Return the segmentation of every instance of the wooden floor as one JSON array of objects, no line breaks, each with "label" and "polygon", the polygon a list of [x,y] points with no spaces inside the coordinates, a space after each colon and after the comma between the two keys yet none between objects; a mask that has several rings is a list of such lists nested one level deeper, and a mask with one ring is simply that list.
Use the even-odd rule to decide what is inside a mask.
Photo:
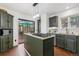
[{"label": "wooden floor", "polygon": [[[1,53],[0,52],[0,56],[28,56],[25,51],[24,48],[24,44],[19,44],[18,46],[11,49],[5,52]],[[75,54],[69,51],[67,51],[61,48],[55,47],[54,48],[54,56],[73,56]]]},{"label": "wooden floor", "polygon": [[18,46],[11,49],[5,52],[1,53],[0,52],[0,56],[27,56],[27,55],[24,49],[24,44],[19,44]]},{"label": "wooden floor", "polygon": [[58,47],[54,47],[54,56],[73,56],[75,54],[71,52]]}]

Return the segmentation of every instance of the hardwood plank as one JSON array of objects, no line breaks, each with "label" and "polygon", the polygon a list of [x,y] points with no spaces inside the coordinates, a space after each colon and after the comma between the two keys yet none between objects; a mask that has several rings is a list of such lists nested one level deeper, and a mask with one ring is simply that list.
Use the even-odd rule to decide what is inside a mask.
[{"label": "hardwood plank", "polygon": [[26,52],[24,50],[24,44],[19,44],[18,46],[8,50],[8,51],[0,53],[0,56],[27,56]]},{"label": "hardwood plank", "polygon": [[75,53],[68,51],[58,47],[54,47],[54,56],[73,56]]}]

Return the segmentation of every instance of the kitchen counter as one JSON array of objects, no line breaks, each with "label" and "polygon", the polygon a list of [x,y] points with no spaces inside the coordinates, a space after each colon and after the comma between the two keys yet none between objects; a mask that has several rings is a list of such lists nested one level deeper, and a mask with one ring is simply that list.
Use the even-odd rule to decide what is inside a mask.
[{"label": "kitchen counter", "polygon": [[24,41],[25,39],[24,44],[25,49],[29,52],[30,55],[35,56],[53,56],[54,54],[54,39],[55,35],[42,34],[38,33],[39,34],[33,33],[34,34],[30,33],[23,33],[25,34],[25,38]]},{"label": "kitchen counter", "polygon": [[58,33],[56,34],[66,35],[70,35],[79,36],[79,34],[70,34],[62,33]]},{"label": "kitchen counter", "polygon": [[53,35],[41,36],[30,33],[25,33],[23,34],[28,35],[39,39],[44,40],[50,38],[55,37],[55,35]]}]

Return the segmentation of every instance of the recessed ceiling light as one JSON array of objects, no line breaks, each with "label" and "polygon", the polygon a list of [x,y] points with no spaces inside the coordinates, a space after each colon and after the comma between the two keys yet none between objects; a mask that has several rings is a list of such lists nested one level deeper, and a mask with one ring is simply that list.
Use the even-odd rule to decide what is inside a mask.
[{"label": "recessed ceiling light", "polygon": [[67,6],[66,9],[69,9],[71,7]]}]

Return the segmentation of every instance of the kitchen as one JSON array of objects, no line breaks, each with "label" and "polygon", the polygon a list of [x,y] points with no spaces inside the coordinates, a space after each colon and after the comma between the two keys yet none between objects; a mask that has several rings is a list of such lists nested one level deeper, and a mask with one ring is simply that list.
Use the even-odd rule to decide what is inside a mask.
[{"label": "kitchen", "polygon": [[[33,53],[34,53],[34,55],[47,55],[48,56],[48,55],[53,55],[53,56],[77,56],[79,54],[78,50],[79,51],[79,49],[78,49],[79,47],[78,47],[78,35],[79,35],[79,33],[78,33],[78,26],[79,26],[78,22],[79,23],[79,14],[78,14],[78,7],[72,7],[72,8],[70,7],[71,6],[70,4],[66,4],[67,6],[66,6],[65,10],[62,9],[62,11],[61,12],[57,12],[52,15],[48,15],[48,13],[46,13],[47,11],[43,10],[42,11],[40,10],[40,12],[36,12],[36,14],[34,14],[34,17],[36,16],[36,18],[34,18],[35,19],[35,26],[37,26],[35,27],[35,34],[34,33],[33,34],[27,34],[26,32],[25,34],[27,39],[27,43],[30,45],[31,45],[31,42],[28,39],[32,40],[33,37],[33,41],[36,37],[37,39],[43,39],[43,43],[39,44],[38,41],[34,41],[34,42],[32,41],[32,45],[36,42],[37,42],[36,45],[38,45],[38,46],[40,45],[43,46],[41,49],[36,49],[36,48],[40,48],[36,46],[35,47],[34,46],[31,46],[32,48],[34,47],[35,49],[33,49],[33,53],[32,53],[32,51],[30,50],[30,53],[32,53],[33,56]],[[39,11],[38,8],[40,9],[40,8],[43,8],[43,6],[41,7],[39,6],[39,4],[36,4],[36,6],[33,7],[36,8],[35,12],[36,10]],[[50,39],[47,44],[44,44],[44,39],[49,39],[50,38]],[[60,7],[60,5],[63,5],[63,4],[55,4]],[[47,48],[46,49],[44,48],[44,45],[47,45]],[[36,54],[34,53],[34,50],[36,51],[39,51],[39,52],[36,53]],[[54,5],[54,4],[48,4],[49,6]],[[46,51],[48,51],[48,52],[46,52],[47,54],[45,54],[45,52],[44,51],[46,50]],[[40,20],[40,23],[38,23],[38,20]],[[51,12],[50,7],[49,7],[49,9]],[[49,49],[48,47],[50,47]],[[57,52],[56,50],[58,50]],[[41,51],[43,51],[43,53]],[[65,52],[63,53],[63,51]],[[43,4],[46,5],[46,4]],[[27,48],[28,51],[29,51]],[[40,14],[41,13],[41,15]],[[39,14],[39,16],[38,15]],[[43,37],[41,38],[41,37]],[[53,39],[51,40],[51,39]],[[42,50],[40,51],[40,50]],[[41,5],[42,5],[42,4]],[[63,7],[62,7],[63,8]],[[30,37],[30,38],[29,37]],[[31,37],[32,37],[32,38]],[[31,39],[30,39],[31,38]],[[28,41],[29,41],[29,42]],[[49,42],[50,41],[50,42]],[[26,44],[27,45],[27,44]],[[35,49],[36,49],[36,50]],[[43,49],[43,50],[42,49]],[[44,49],[45,49],[45,50]],[[47,49],[47,50],[46,50]],[[51,51],[50,50],[51,50]],[[53,51],[52,51],[53,50]],[[52,52],[52,53],[51,53]],[[42,53],[42,54],[41,53]],[[60,53],[60,54],[59,54]]]},{"label": "kitchen", "polygon": [[[7,13],[6,13],[8,15],[7,18],[10,17],[11,15],[12,19],[13,20],[12,23],[10,22],[10,19],[9,22],[10,22],[10,24],[7,23],[8,25],[6,26],[6,25],[4,25],[5,21],[2,20],[2,18],[5,18],[5,17],[2,17],[1,20],[2,22],[0,22],[2,27],[7,27],[6,30],[8,30],[8,34],[7,34],[7,31],[5,31],[5,28],[3,28],[1,29],[1,27],[0,28],[1,30],[0,31],[1,31],[0,34],[1,35],[1,32],[4,32],[5,33],[5,35],[9,35],[10,33],[12,33],[12,35],[13,37],[11,37],[12,38],[12,41],[11,41],[12,43],[11,44],[12,44],[12,46],[10,44],[8,44],[8,41],[7,44],[4,44],[0,41],[1,46],[0,47],[4,45],[4,47],[8,44],[9,45],[11,46],[11,48],[15,48],[15,47],[18,47],[20,44],[19,44],[19,34],[18,33],[19,33],[19,30],[18,29],[19,29],[19,24],[18,24],[20,22],[20,26],[25,26],[26,27],[27,26],[27,29],[23,32],[24,36],[23,37],[24,38],[24,42],[20,43],[23,44],[23,47],[22,48],[24,49],[25,52],[29,55],[31,56],[79,56],[79,43],[78,42],[79,42],[79,32],[78,31],[79,30],[79,11],[78,10],[79,10],[79,3],[22,3],[22,4],[14,3],[14,4],[9,4],[9,3],[7,3],[5,4],[4,2],[3,4],[0,4],[0,6],[3,6],[4,7],[5,6],[6,8],[2,8],[7,10]],[[28,5],[26,6],[26,9],[23,10],[23,8],[25,8],[25,7],[22,6]],[[6,8],[8,8],[8,7],[11,8],[11,10],[8,10]],[[15,10],[17,12],[11,11],[12,9]],[[0,48],[2,50],[4,49],[5,50],[5,48]],[[19,10],[20,13],[17,13],[18,10]],[[5,43],[5,37],[3,42]],[[19,14],[23,12],[24,14]],[[17,6],[21,6],[17,8]],[[10,26],[10,24],[13,24]],[[26,25],[29,24],[28,26]],[[20,12],[21,10],[22,12]],[[25,12],[27,13],[25,14]],[[3,16],[3,14],[1,14]],[[22,21],[21,23],[20,21]],[[3,21],[4,23],[2,23]],[[9,29],[8,27],[10,27]],[[4,29],[3,31],[2,29]],[[11,32],[11,30],[13,31]],[[29,21],[32,21],[32,22]],[[26,10],[28,10],[26,11]],[[19,20],[20,19],[20,21]],[[22,19],[24,19],[22,20]],[[25,20],[23,21],[23,20]],[[27,21],[25,22],[25,21]],[[32,22],[34,22],[32,23]],[[28,23],[26,24],[26,23]],[[23,24],[25,24],[23,25]],[[27,30],[28,29],[28,31]],[[1,40],[1,38],[0,39]],[[9,48],[9,46],[8,47]],[[4,52],[4,53],[6,53]],[[18,54],[20,54],[18,53]],[[16,7],[15,7],[16,6]],[[29,6],[29,7],[28,6]],[[18,9],[19,8],[19,9]],[[16,10],[17,9],[17,10]],[[8,21],[8,20],[7,20]],[[4,26],[3,25],[4,25]],[[12,28],[11,27],[12,27]],[[10,28],[11,28],[11,29]],[[2,35],[3,36],[3,35]],[[10,42],[9,42],[10,43]],[[21,52],[21,51],[20,51]],[[1,53],[1,52],[0,53]],[[6,55],[6,54],[5,55]]]}]

